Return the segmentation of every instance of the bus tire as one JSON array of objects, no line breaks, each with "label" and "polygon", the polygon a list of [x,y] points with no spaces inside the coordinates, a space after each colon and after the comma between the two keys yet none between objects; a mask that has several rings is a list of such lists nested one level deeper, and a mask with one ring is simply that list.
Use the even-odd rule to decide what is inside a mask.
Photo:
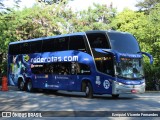
[{"label": "bus tire", "polygon": [[24,91],[25,89],[25,84],[23,80],[19,80],[18,87],[20,91]]},{"label": "bus tire", "polygon": [[93,98],[93,91],[92,86],[90,82],[87,82],[85,88],[86,99],[87,98]]},{"label": "bus tire", "polygon": [[27,84],[26,85],[27,92],[33,92],[33,85],[31,80],[28,80]]},{"label": "bus tire", "polygon": [[119,97],[119,94],[112,94],[112,98],[116,99],[117,98]]}]

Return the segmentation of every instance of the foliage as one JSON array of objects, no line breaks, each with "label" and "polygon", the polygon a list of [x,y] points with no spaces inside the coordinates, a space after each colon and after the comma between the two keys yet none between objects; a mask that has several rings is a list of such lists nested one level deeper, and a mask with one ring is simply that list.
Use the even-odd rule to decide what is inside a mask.
[{"label": "foliage", "polygon": [[141,0],[136,4],[136,8],[137,6],[140,10],[148,12],[146,11],[148,11],[153,8],[154,8],[155,5],[159,3],[160,3],[160,1],[158,0]]},{"label": "foliage", "polygon": [[64,2],[65,3],[69,1],[67,0],[36,0],[40,3],[44,3],[50,5],[56,3]]},{"label": "foliage", "polygon": [[107,8],[107,6],[105,5],[94,4],[94,7],[93,8],[89,7],[87,10],[81,11],[78,13],[76,13],[77,15],[78,16],[73,19],[72,20],[72,26],[74,26],[74,31],[80,31],[95,30],[99,29],[104,30],[110,29],[110,24],[116,13],[116,10],[111,8]]},{"label": "foliage", "polygon": [[148,18],[149,24],[149,28],[147,32],[151,35],[149,37],[150,41],[149,44],[150,42],[151,54],[153,55],[154,59],[154,66],[150,66],[150,69],[145,69],[146,73],[149,74],[151,74],[149,75],[153,77],[149,77],[149,80],[158,79],[160,79],[160,72],[159,74],[160,68],[160,15],[159,17],[160,13],[160,4],[157,4],[150,12],[148,16],[149,20]]}]

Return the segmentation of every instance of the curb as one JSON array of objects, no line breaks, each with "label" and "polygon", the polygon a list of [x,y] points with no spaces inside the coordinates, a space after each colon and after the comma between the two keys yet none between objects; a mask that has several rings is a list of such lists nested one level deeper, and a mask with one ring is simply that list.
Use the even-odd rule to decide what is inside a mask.
[{"label": "curb", "polygon": [[18,89],[18,87],[16,86],[8,86],[9,90],[13,90],[17,91]]},{"label": "curb", "polygon": [[[17,91],[18,89],[18,87],[16,86],[8,86],[8,91],[13,90],[13,91]],[[0,92],[2,87],[3,86],[0,86]]]}]

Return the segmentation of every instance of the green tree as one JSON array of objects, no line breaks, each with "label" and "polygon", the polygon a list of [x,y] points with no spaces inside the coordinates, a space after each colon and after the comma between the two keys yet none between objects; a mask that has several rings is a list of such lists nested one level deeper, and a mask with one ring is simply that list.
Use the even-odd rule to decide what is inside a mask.
[{"label": "green tree", "polygon": [[[124,11],[118,14],[117,15],[114,20],[113,20],[111,24],[113,28],[120,31],[129,32],[135,35],[135,37],[139,40],[137,41],[141,44],[150,42],[150,41],[147,42],[146,40],[146,33],[147,35],[146,31],[148,24],[147,16],[143,13],[145,12],[137,12],[127,9],[124,10]],[[151,51],[149,48],[149,47],[141,45],[141,49],[148,52],[152,52]]]},{"label": "green tree", "polygon": [[154,8],[155,5],[159,3],[160,3],[160,1],[158,0],[140,0],[136,5],[136,7],[138,7],[140,11],[144,11],[148,14],[151,9]]},{"label": "green tree", "polygon": [[109,8],[105,5],[94,4],[94,7],[92,9],[90,6],[87,10],[81,11],[77,13],[76,12],[77,16],[78,17],[74,17],[72,20],[72,22],[71,26],[73,26],[75,32],[76,31],[81,31],[92,30],[96,30],[100,29],[102,30],[106,30],[111,28],[110,24],[113,18],[115,17],[116,11],[115,9],[109,7]]},{"label": "green tree", "polygon": [[37,2],[42,3],[44,3],[50,5],[54,4],[61,3],[67,4],[69,0],[37,0]]},{"label": "green tree", "polygon": [[[7,71],[6,62],[6,52],[7,54],[6,50],[7,48],[6,43],[8,42],[6,42],[8,38],[6,37],[8,37],[8,33],[5,31],[9,29],[8,26],[8,25],[7,21],[11,19],[5,14],[11,13],[9,12],[12,12],[10,7],[9,9],[6,5],[5,7],[4,0],[0,0],[0,74],[3,73],[5,72],[3,71]],[[16,3],[18,3],[18,0],[15,0]]]},{"label": "green tree", "polygon": [[154,65],[156,77],[157,75],[160,79],[160,73],[159,75],[160,67],[160,15],[159,17],[160,11],[160,2],[159,4],[155,5],[153,9],[150,12],[148,16],[149,25],[148,25],[149,27],[147,33],[148,31],[149,36],[148,36],[150,40],[150,46],[152,49],[152,54],[154,57]]}]

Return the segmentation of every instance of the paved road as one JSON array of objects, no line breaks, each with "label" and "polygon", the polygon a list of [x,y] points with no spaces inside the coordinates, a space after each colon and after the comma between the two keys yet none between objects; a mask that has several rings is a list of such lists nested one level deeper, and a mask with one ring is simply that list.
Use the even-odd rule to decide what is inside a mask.
[{"label": "paved road", "polygon": [[[85,98],[83,93],[70,92],[60,91],[56,93],[47,93],[41,92],[31,93],[19,91],[14,89],[15,90],[10,90],[6,92],[0,91],[0,111],[73,111],[124,111],[160,111],[160,92],[156,92],[140,94],[128,95],[121,95],[120,98],[116,99],[111,99],[113,98],[109,95],[105,95],[101,96],[95,95],[93,99],[89,99]],[[68,117],[65,119],[74,119],[73,117]],[[100,119],[107,119],[104,117],[97,117]],[[125,118],[125,117],[122,119],[128,119],[132,120],[134,118]],[[112,119],[116,119],[113,117],[109,118]],[[61,117],[57,117],[58,120]],[[81,119],[79,117],[75,119]],[[158,119],[156,116],[154,119]],[[149,119],[148,117],[144,119]],[[90,119],[93,117],[89,117]],[[94,119],[98,119],[96,118],[94,117]]]}]

